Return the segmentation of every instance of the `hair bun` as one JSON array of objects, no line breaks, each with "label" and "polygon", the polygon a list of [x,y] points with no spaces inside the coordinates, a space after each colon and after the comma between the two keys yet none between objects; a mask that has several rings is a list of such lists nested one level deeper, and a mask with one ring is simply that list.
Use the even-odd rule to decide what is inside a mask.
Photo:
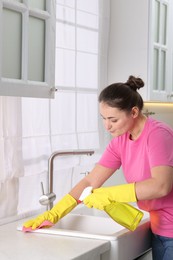
[{"label": "hair bun", "polygon": [[142,79],[141,78],[137,78],[131,75],[131,77],[130,75],[126,83],[125,84],[129,86],[129,87],[135,91],[137,91],[137,89],[139,89],[143,87],[144,85],[144,83]]}]

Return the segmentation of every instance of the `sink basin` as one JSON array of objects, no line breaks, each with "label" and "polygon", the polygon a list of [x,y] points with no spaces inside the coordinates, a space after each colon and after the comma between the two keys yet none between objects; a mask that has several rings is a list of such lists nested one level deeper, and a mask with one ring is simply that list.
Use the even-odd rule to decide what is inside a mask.
[{"label": "sink basin", "polygon": [[70,235],[75,236],[91,238],[94,238],[108,240],[114,240],[116,236],[117,232],[119,232],[122,230],[122,226],[119,225],[114,221],[105,213],[106,214],[100,214],[103,212],[97,212],[97,210],[89,210],[93,212],[87,212],[91,214],[89,216],[86,211],[82,211],[82,213],[78,212],[74,212],[73,214],[70,214],[65,217],[59,221],[56,225],[51,228],[51,230],[57,234],[63,230],[66,231],[70,232]]},{"label": "sink basin", "polygon": [[[97,239],[108,240],[111,244],[111,249],[108,256],[106,255],[105,259],[113,260],[111,259],[126,260],[133,259],[143,253],[150,248],[150,236],[149,221],[149,217],[148,213],[144,213],[143,219],[136,230],[132,232],[118,224],[114,221],[103,211],[98,210],[94,209],[90,209],[82,205],[80,205],[70,213],[60,220],[57,224],[50,228],[43,228],[32,232],[52,235],[67,236],[84,238],[93,239]],[[20,230],[23,228],[19,225],[18,230]],[[117,258],[114,256],[117,255]]]}]

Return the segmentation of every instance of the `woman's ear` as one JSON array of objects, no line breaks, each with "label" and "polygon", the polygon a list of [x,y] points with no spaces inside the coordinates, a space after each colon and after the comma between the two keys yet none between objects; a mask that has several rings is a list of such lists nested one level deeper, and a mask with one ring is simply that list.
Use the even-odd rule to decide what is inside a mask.
[{"label": "woman's ear", "polygon": [[135,106],[135,107],[132,108],[131,113],[133,118],[136,118],[139,114],[139,108]]}]

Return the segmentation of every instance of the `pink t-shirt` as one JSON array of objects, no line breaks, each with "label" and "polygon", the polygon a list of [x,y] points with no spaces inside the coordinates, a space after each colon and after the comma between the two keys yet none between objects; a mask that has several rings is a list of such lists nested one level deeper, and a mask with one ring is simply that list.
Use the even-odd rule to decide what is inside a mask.
[{"label": "pink t-shirt", "polygon": [[[144,127],[143,131],[138,139],[134,141],[129,138],[129,132],[123,135],[112,139],[102,156],[98,163],[103,166],[108,168],[112,168],[116,170],[122,166],[123,171],[127,182],[129,183],[142,181],[151,177],[151,168],[158,166],[173,166],[173,131],[170,127],[163,123],[155,120],[151,118],[148,118]],[[167,196],[157,199],[142,201],[138,201],[138,207],[146,211],[150,212],[151,230],[156,234],[169,237],[173,237],[173,189]]]}]

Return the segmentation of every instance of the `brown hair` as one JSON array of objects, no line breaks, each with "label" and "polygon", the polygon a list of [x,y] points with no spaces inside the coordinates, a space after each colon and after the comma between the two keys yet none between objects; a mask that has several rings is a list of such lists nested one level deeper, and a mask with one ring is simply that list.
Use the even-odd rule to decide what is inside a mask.
[{"label": "brown hair", "polygon": [[107,105],[111,107],[115,107],[121,110],[124,110],[130,112],[131,110],[134,106],[138,107],[140,111],[143,109],[143,100],[141,96],[137,91],[139,89],[143,87],[144,86],[144,82],[141,78],[137,78],[133,76],[129,76],[127,82],[123,83],[114,83],[108,86],[100,92],[99,99],[98,97],[99,102],[103,102],[107,104]]}]

